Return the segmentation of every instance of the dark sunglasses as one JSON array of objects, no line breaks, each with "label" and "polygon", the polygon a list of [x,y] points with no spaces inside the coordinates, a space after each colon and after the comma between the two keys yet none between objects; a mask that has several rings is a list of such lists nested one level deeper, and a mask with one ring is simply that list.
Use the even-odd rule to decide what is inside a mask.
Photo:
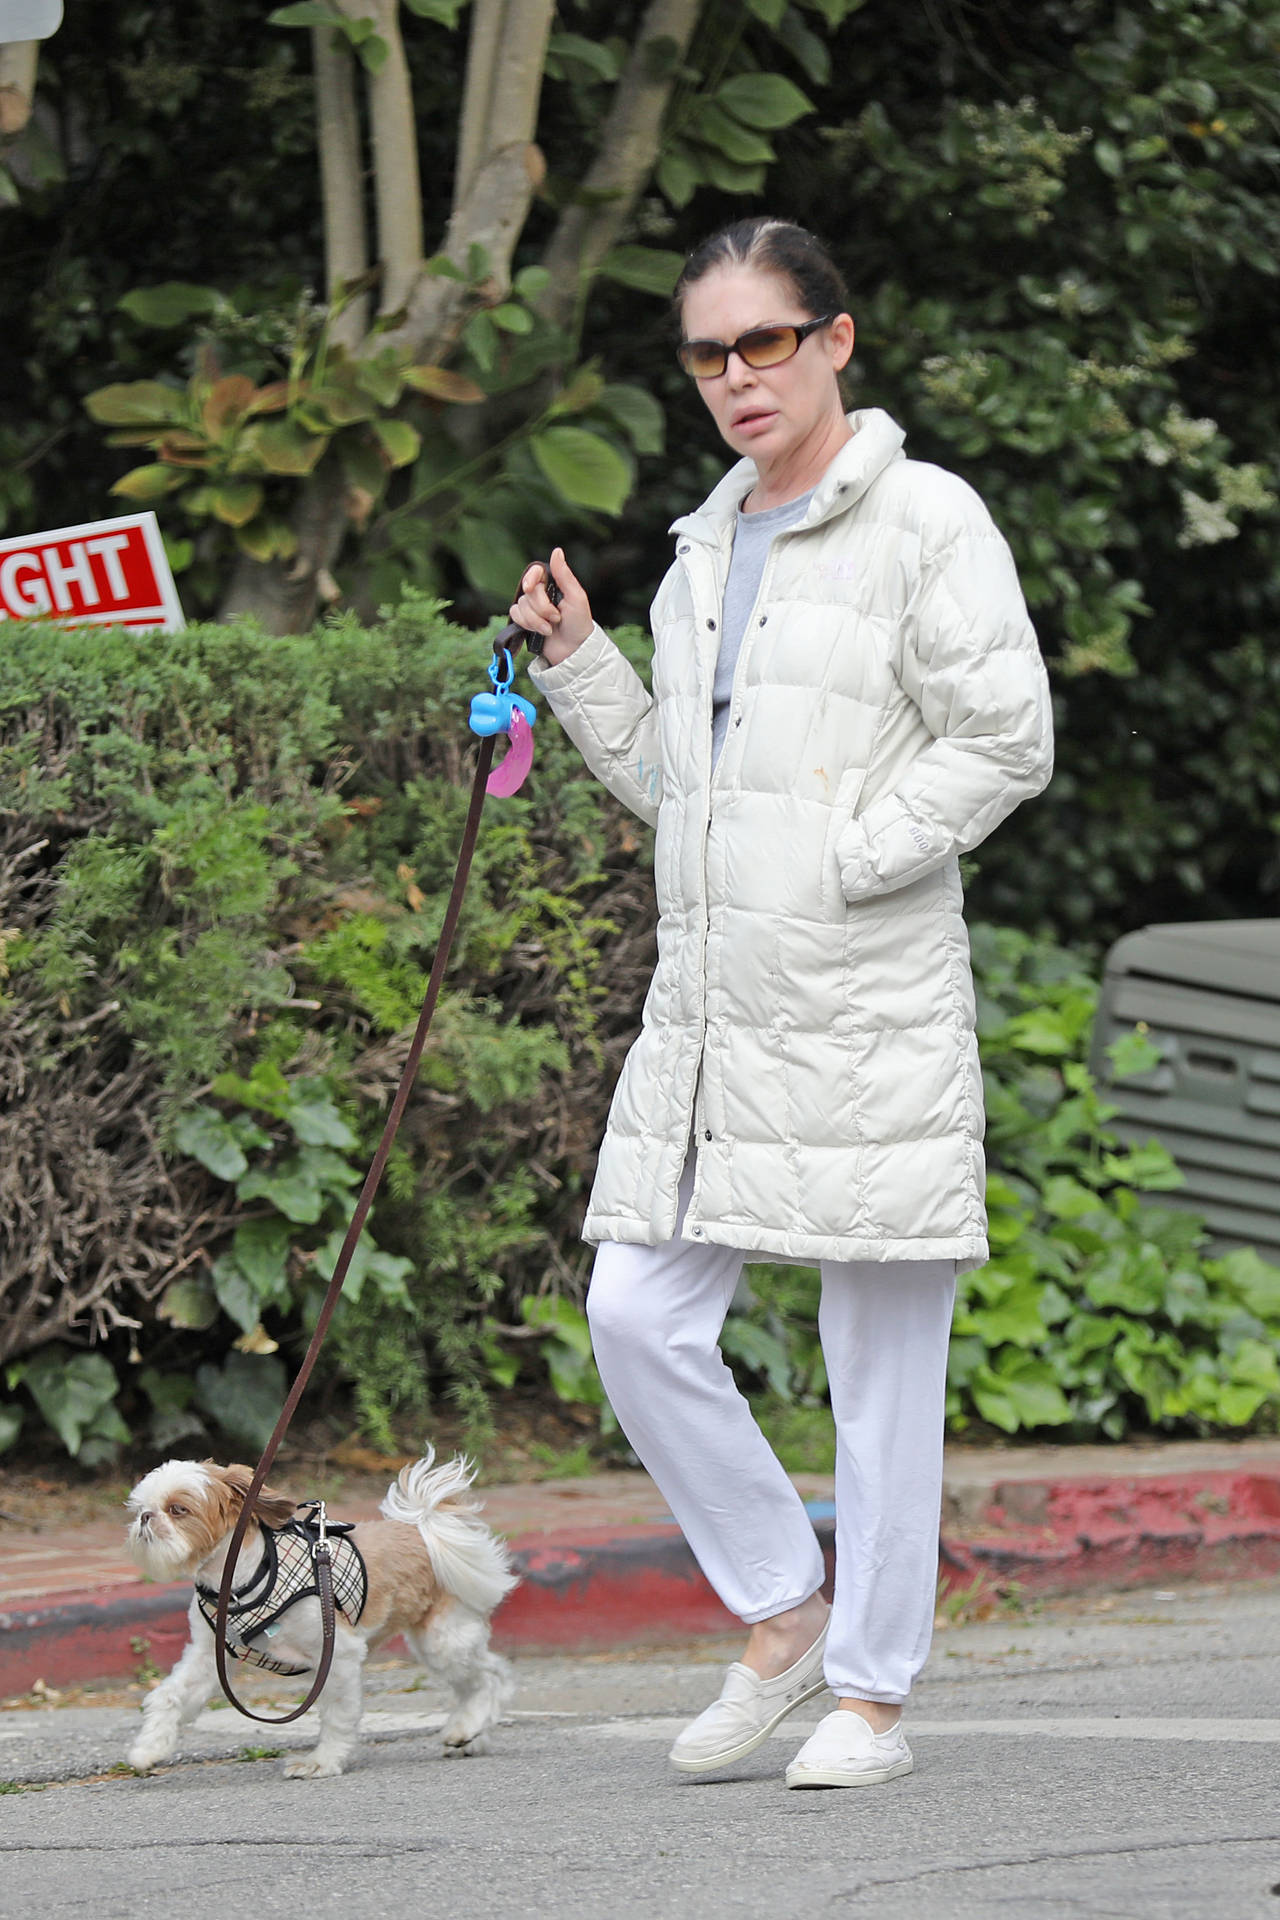
[{"label": "dark sunglasses", "polygon": [[679,363],[687,374],[696,379],[717,377],[725,372],[730,354],[736,352],[748,367],[758,370],[781,364],[792,357],[810,334],[832,322],[837,315],[830,314],[796,325],[769,326],[750,330],[728,344],[712,339],[686,340],[676,349]]}]

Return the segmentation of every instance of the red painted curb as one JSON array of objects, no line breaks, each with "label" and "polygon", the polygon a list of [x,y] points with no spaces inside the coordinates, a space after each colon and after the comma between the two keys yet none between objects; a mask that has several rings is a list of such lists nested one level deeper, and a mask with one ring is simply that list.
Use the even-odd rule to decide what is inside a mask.
[{"label": "red painted curb", "polygon": [[[998,1483],[971,1532],[946,1532],[939,1546],[942,1588],[1044,1595],[1113,1590],[1180,1580],[1261,1578],[1280,1572],[1280,1474],[1208,1470],[1167,1476],[1023,1480]],[[494,1617],[494,1643],[510,1651],[589,1651],[733,1632],[736,1624],[707,1585],[677,1529],[671,1524],[526,1535],[510,1543],[521,1582]],[[51,1688],[133,1673],[146,1662],[167,1670],[185,1643],[189,1586],[109,1588],[0,1614],[0,1696],[26,1693],[38,1678]],[[823,1516],[815,1524],[831,1571],[833,1523]]]},{"label": "red painted curb", "polygon": [[1015,1586],[1029,1594],[1061,1594],[1086,1590],[1119,1590],[1181,1579],[1234,1579],[1266,1577],[1280,1571],[1280,1477],[1254,1472],[1207,1470],[1177,1475],[1007,1482],[995,1486],[980,1533],[942,1538],[941,1561],[943,1591],[966,1587],[977,1579],[997,1588]]}]

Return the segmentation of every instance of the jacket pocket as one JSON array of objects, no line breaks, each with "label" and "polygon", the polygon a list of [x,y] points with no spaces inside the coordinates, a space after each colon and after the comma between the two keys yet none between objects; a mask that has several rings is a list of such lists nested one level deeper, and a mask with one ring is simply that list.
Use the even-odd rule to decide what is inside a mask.
[{"label": "jacket pocket", "polygon": [[842,918],[847,909],[842,887],[837,845],[842,828],[856,815],[857,807],[867,775],[866,768],[854,768],[846,771],[841,778],[829,815],[822,854],[821,899],[825,916],[835,919]]}]

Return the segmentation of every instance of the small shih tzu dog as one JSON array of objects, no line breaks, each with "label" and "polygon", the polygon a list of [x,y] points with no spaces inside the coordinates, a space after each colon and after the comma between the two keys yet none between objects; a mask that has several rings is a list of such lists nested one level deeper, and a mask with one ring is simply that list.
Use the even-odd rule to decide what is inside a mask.
[{"label": "small shih tzu dog", "polygon": [[[316,1709],[321,1729],[315,1746],[283,1769],[288,1777],[338,1776],[356,1744],[362,1708],[362,1664],[369,1649],[402,1632],[415,1658],[451,1687],[455,1705],[441,1732],[446,1754],[480,1753],[513,1688],[509,1665],[489,1649],[489,1616],[516,1583],[505,1548],[479,1517],[479,1505],[467,1496],[474,1470],[460,1457],[436,1468],[430,1447],[423,1458],[403,1469],[380,1505],[381,1518],[352,1526],[328,1522],[337,1615],[333,1665]],[[196,1588],[189,1616],[191,1639],[173,1670],[143,1703],[143,1727],[127,1758],[135,1769],[146,1772],[176,1751],[180,1732],[218,1691],[213,1626],[227,1546],[253,1476],[249,1467],[174,1460],[148,1472],[129,1496],[128,1552],[142,1571],[155,1581],[193,1576]],[[316,1525],[287,1496],[263,1487],[238,1557],[228,1621],[228,1650],[239,1660],[291,1675],[313,1672],[319,1663],[323,1636],[310,1547]]]}]

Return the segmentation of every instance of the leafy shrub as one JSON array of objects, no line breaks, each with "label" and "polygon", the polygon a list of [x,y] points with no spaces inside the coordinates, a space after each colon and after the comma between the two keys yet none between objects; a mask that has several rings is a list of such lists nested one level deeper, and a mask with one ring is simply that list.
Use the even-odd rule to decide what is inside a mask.
[{"label": "leafy shrub", "polygon": [[[0,1239],[1,1360],[13,1398],[0,1407],[0,1443],[11,1443],[33,1407],[83,1461],[104,1457],[132,1431],[163,1445],[210,1424],[252,1443],[313,1318],[404,1057],[441,923],[470,783],[466,701],[483,680],[487,646],[416,596],[371,632],[348,619],[281,641],[247,623],[137,639],[121,632],[9,626],[0,667],[0,820],[10,853],[4,876],[0,1146],[8,1206]],[[639,836],[597,790],[554,725],[543,725],[530,795],[490,805],[446,987],[370,1236],[361,1245],[325,1357],[330,1379],[350,1385],[364,1430],[386,1443],[395,1416],[425,1413],[429,1389],[446,1388],[476,1422],[484,1418],[495,1350],[486,1311],[512,1320],[523,1297],[582,1283],[574,1235],[608,1085],[646,976],[651,935]],[[597,976],[603,940],[619,998],[606,1006]]]},{"label": "leafy shrub", "polygon": [[[960,1280],[949,1367],[948,1420],[953,1432],[980,1421],[1008,1433],[1057,1429],[1066,1438],[1119,1437],[1136,1428],[1183,1432],[1275,1424],[1280,1407],[1280,1271],[1246,1248],[1209,1258],[1204,1225],[1195,1215],[1152,1196],[1175,1194],[1182,1176],[1157,1142],[1125,1149],[1107,1126],[1116,1110],[1103,1102],[1085,1062],[1096,1008],[1097,986],[1072,953],[1014,930],[979,925],[971,929],[988,1118],[990,1261]],[[751,1381],[787,1403],[815,1405],[826,1389],[816,1330],[819,1275],[806,1269],[749,1268],[750,1303],[727,1324],[724,1348]],[[1121,1075],[1151,1066],[1152,1046],[1137,1032],[1112,1047],[1113,1068]]]}]

